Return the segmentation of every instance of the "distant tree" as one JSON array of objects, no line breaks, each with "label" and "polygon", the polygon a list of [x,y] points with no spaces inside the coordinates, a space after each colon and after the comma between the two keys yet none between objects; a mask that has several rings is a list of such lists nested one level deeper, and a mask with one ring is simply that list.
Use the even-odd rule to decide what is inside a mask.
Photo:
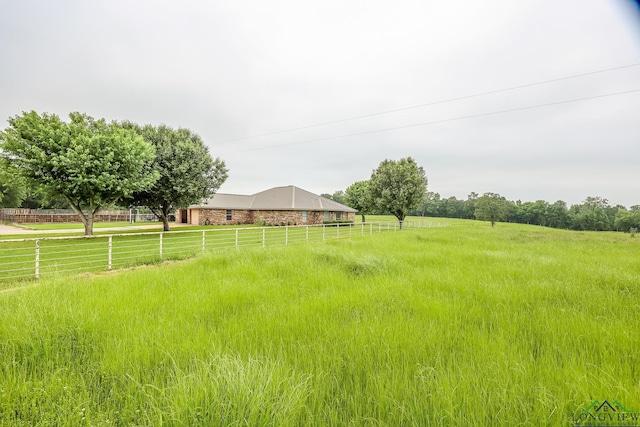
[{"label": "distant tree", "polygon": [[116,123],[108,123],[103,119],[96,120],[84,114],[70,113],[70,123],[63,122],[58,116],[45,113],[41,115],[33,111],[9,119],[10,126],[0,135],[0,146],[3,157],[9,161],[27,181],[42,188],[45,193],[63,196],[75,212],[80,216],[85,227],[85,235],[92,236],[94,215],[103,207],[129,196],[134,192],[147,188],[157,179],[157,175],[146,168],[154,158],[153,147],[132,131],[124,129]]},{"label": "distant tree", "polygon": [[568,209],[566,203],[563,201],[559,200],[554,203],[548,206],[547,211],[546,225],[550,227],[559,228],[566,228],[569,226]]},{"label": "distant tree", "polygon": [[451,218],[463,218],[464,216],[465,204],[465,200],[458,200],[454,195],[446,199],[446,217]]},{"label": "distant tree", "polygon": [[546,225],[546,216],[548,207],[548,203],[542,200],[538,200],[535,202],[527,202],[522,205],[524,216],[524,223],[530,224],[541,225]]},{"label": "distant tree", "polygon": [[468,196],[466,202],[465,200],[464,209],[464,218],[468,219],[472,219],[474,218],[475,208],[475,203],[479,196],[476,192],[471,192]]},{"label": "distant tree", "polygon": [[439,193],[431,192],[426,192],[423,202],[419,208],[422,216],[431,217],[440,217],[440,209],[441,199]]},{"label": "distant tree", "polygon": [[224,162],[218,158],[212,158],[207,147],[198,135],[187,129],[176,129],[163,125],[155,127],[150,125],[142,127],[126,121],[122,126],[134,130],[155,148],[155,157],[152,164],[152,168],[159,177],[150,188],[133,193],[129,201],[130,205],[147,207],[162,221],[164,231],[170,231],[169,216],[174,209],[183,209],[191,204],[198,203],[210,197],[215,193],[228,177],[228,170]]},{"label": "distant tree", "polygon": [[69,204],[65,198],[59,195],[53,194],[48,194],[42,191],[42,189],[37,187],[30,187],[26,189],[25,197],[19,207],[31,209],[70,209]]},{"label": "distant tree", "polygon": [[424,169],[416,163],[413,158],[407,157],[398,161],[384,160],[372,174],[369,184],[369,190],[373,206],[383,211],[392,213],[399,221],[401,230],[405,218],[409,211],[418,207],[424,202],[427,184],[427,179]]},{"label": "distant tree", "polygon": [[372,204],[369,188],[369,181],[357,181],[346,189],[344,198],[346,205],[354,209],[356,209],[361,216],[363,224],[365,221],[365,215],[371,212]]},{"label": "distant tree", "polygon": [[572,222],[572,227],[577,230],[590,231],[610,231],[613,225],[614,219],[609,217],[607,213],[610,207],[608,200],[600,197],[587,197],[583,203],[579,205],[572,205],[569,210],[569,214]]},{"label": "distant tree", "polygon": [[484,194],[475,201],[475,215],[477,219],[482,220],[490,221],[493,228],[495,223],[504,219],[508,207],[508,203],[505,198],[495,193],[488,192]]},{"label": "distant tree", "polygon": [[20,206],[26,195],[26,189],[24,181],[18,174],[16,170],[11,170],[12,168],[7,159],[0,159],[0,208],[16,208]]},{"label": "distant tree", "polygon": [[633,228],[640,229],[640,210],[633,210],[619,209],[616,214],[614,225],[616,230],[628,232]]},{"label": "distant tree", "polygon": [[336,190],[332,195],[332,200],[333,200],[338,203],[343,204],[345,204],[345,192],[341,190]]},{"label": "distant tree", "polygon": [[320,196],[336,202],[342,204],[346,204],[345,199],[345,192],[341,190],[336,190],[333,194],[325,193],[321,193]]}]

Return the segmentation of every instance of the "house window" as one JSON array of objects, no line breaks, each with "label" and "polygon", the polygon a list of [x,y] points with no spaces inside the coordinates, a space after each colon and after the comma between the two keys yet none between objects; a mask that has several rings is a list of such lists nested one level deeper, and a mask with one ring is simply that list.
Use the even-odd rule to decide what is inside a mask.
[{"label": "house window", "polygon": [[232,219],[232,210],[226,210],[226,219],[227,221],[231,221]]},{"label": "house window", "polygon": [[307,222],[307,211],[302,211],[302,222],[305,223]]},{"label": "house window", "polygon": [[336,220],[340,220],[342,219],[341,216],[342,212],[336,212],[335,217],[336,215]]},{"label": "house window", "polygon": [[324,214],[324,221],[330,221],[330,213],[329,211],[325,211]]}]

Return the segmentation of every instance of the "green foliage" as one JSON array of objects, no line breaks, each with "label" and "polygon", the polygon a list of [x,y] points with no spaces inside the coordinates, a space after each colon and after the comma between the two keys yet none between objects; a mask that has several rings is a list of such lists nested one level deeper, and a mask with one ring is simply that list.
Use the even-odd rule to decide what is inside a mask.
[{"label": "green foliage", "polygon": [[80,215],[85,225],[85,234],[91,235],[93,231],[93,218],[96,212],[105,206],[130,196],[133,192],[148,188],[157,178],[157,174],[147,168],[154,156],[154,149],[139,136],[115,123],[108,123],[103,119],[96,120],[84,114],[70,113],[70,123],[63,122],[58,116],[45,113],[41,115],[32,111],[9,119],[10,126],[2,135],[2,148],[4,155],[28,182],[41,187],[48,194],[55,194],[63,196],[76,213]]},{"label": "green foliage", "polygon": [[[629,228],[635,226],[640,226],[640,205],[635,205],[627,210],[624,206],[611,206],[607,200],[600,197],[588,197],[583,203],[574,205],[568,208],[566,202],[559,200],[552,204],[540,199],[534,202],[506,201],[507,205],[504,216],[500,219],[510,222],[539,225],[548,227],[590,231],[603,231],[612,230],[628,232]],[[455,197],[443,198],[438,193],[428,192],[423,205],[411,213],[431,217],[464,218],[472,218],[478,198],[476,193],[471,193],[466,201],[456,199]]]},{"label": "green foliage", "polygon": [[549,204],[546,211],[545,225],[556,228],[567,228],[569,224],[568,210],[565,202],[560,200],[552,204]]},{"label": "green foliage", "polygon": [[345,192],[345,201],[346,205],[358,211],[362,218],[362,223],[366,222],[365,215],[372,213],[372,206],[371,195],[369,189],[369,181],[358,181],[347,188]]},{"label": "green foliage", "polygon": [[353,224],[354,222],[355,221],[347,220],[329,220],[327,221],[323,221],[323,224],[329,225],[332,224]]},{"label": "green foliage", "polygon": [[336,190],[333,194],[325,193],[321,193],[320,196],[330,200],[332,200],[338,203],[345,204],[345,195],[344,191],[340,190]]},{"label": "green foliage", "polygon": [[372,174],[369,184],[369,189],[372,205],[382,212],[389,212],[397,218],[402,228],[402,222],[409,212],[421,205],[425,197],[427,182],[426,174],[423,168],[417,164],[413,158],[407,157],[398,161],[384,160]]},{"label": "green foliage", "polygon": [[583,233],[509,224],[491,232],[474,221],[455,221],[451,228],[412,230],[307,246],[218,252],[189,261],[110,274],[43,281],[36,287],[0,295],[0,426],[174,426],[185,425],[319,426],[368,425],[393,426],[522,426],[571,424],[571,415],[596,399],[614,398],[636,411],[640,387],[640,327],[634,307],[640,305],[640,267],[637,260],[638,240],[612,233]]},{"label": "green foliage", "polygon": [[152,167],[159,177],[152,187],[145,190],[136,192],[132,195],[130,203],[135,206],[146,206],[163,221],[165,231],[169,231],[168,215],[175,209],[182,208],[197,203],[212,196],[227,178],[228,171],[224,162],[218,158],[212,158],[207,147],[198,135],[187,129],[180,128],[176,130],[164,125],[156,127],[149,125],[143,127],[127,122],[123,126],[134,130],[139,134],[149,143],[155,147],[155,157]]},{"label": "green foliage", "polygon": [[340,190],[337,190],[332,194],[330,199],[336,202],[341,204],[345,204],[345,195],[344,191]]},{"label": "green foliage", "polygon": [[19,207],[26,196],[26,187],[23,179],[19,176],[17,171],[13,168],[11,166],[7,159],[0,158],[0,208],[15,208]]},{"label": "green foliage", "polygon": [[628,211],[622,209],[617,211],[614,223],[615,229],[627,232],[628,231],[633,228],[640,229],[640,210],[632,210]]},{"label": "green foliage", "polygon": [[579,205],[572,205],[569,211],[569,215],[571,219],[573,229],[587,231],[607,231],[612,229],[615,215],[611,216],[609,215],[611,207],[606,199],[599,197],[587,197],[583,203]]},{"label": "green foliage", "polygon": [[490,221],[493,228],[495,223],[505,219],[508,207],[508,203],[505,198],[495,193],[489,192],[485,193],[475,201],[475,215],[478,220],[483,220]]},{"label": "green foliage", "polygon": [[453,218],[474,219],[475,201],[478,196],[475,192],[470,193],[467,200],[461,200],[453,196],[446,198],[442,198],[439,193],[431,192],[427,192],[423,204],[413,211],[413,214],[431,217],[440,217]]},{"label": "green foliage", "polygon": [[69,209],[70,207],[66,199],[62,195],[51,194],[44,191],[38,187],[31,187],[26,190],[25,198],[22,201],[21,207],[31,209]]}]

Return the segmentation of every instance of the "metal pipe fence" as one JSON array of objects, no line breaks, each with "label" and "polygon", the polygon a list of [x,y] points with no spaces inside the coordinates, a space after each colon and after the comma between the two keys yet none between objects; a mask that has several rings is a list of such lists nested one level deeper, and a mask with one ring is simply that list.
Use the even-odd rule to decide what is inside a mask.
[{"label": "metal pipe fence", "polygon": [[[71,237],[37,238],[0,241],[0,282],[13,282],[63,274],[96,272],[159,262],[164,260],[188,258],[205,252],[253,247],[265,248],[310,243],[320,243],[328,240],[370,235],[399,230],[399,222],[351,223],[298,226],[232,228],[204,230],[122,234],[88,237]],[[404,221],[403,229],[440,227],[449,226],[449,222],[413,221]]]}]

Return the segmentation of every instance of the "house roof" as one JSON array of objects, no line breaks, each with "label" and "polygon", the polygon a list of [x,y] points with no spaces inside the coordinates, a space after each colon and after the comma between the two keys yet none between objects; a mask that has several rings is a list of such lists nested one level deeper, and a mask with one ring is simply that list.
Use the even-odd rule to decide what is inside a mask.
[{"label": "house roof", "polygon": [[230,209],[255,210],[284,210],[307,211],[327,211],[356,212],[356,210],[344,205],[294,186],[285,186],[283,187],[276,187],[251,195],[241,195],[216,193],[213,197],[203,202],[202,204],[190,206],[189,208]]}]

